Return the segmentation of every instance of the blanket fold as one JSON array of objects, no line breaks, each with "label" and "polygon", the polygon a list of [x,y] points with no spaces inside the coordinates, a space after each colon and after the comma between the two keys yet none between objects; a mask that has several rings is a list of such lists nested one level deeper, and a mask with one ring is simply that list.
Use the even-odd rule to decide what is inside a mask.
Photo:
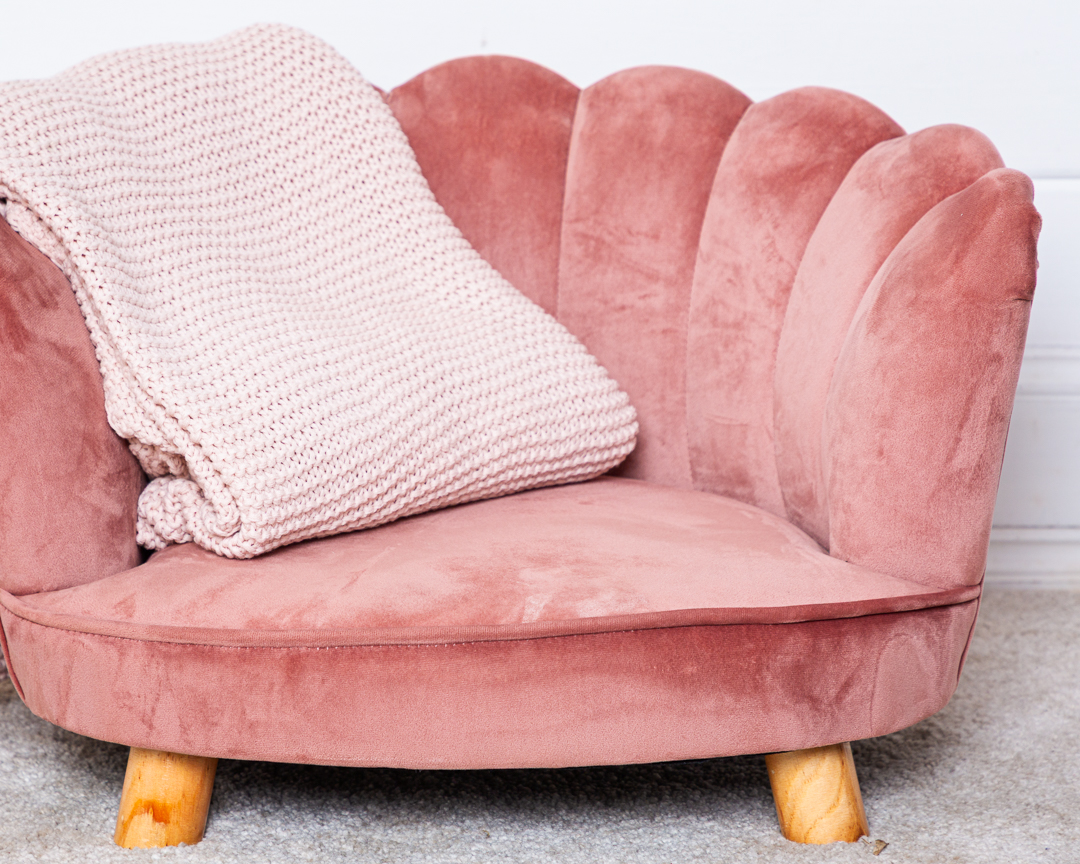
[{"label": "blanket fold", "polygon": [[285,26],[259,24],[209,43],[157,46],[98,57],[50,79],[0,84],[0,206],[11,225],[52,259],[70,279],[101,363],[109,420],[152,478],[139,503],[138,540],[150,549],[190,540],[228,557],[249,557],[302,539],[362,528],[450,504],[596,476],[621,461],[633,448],[637,426],[627,398],[574,337],[505,281],[471,248],[435,201],[403,133],[381,96],[340,55],[312,36]]}]

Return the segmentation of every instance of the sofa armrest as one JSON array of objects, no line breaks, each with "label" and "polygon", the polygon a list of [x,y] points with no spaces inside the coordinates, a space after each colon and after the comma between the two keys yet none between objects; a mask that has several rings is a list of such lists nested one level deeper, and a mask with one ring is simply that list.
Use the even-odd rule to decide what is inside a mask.
[{"label": "sofa armrest", "polygon": [[829,547],[833,556],[942,589],[981,582],[1001,466],[1035,283],[1037,237],[1041,220],[1032,203],[1032,182],[1020,172],[998,168],[930,210],[893,250],[866,291],[839,358],[827,400],[823,443],[829,514]]},{"label": "sofa armrest", "polygon": [[89,582],[137,565],[141,557],[135,541],[136,506],[146,478],[124,442],[111,430],[106,417],[102,379],[88,332],[67,279],[58,268],[0,218],[0,587],[16,595],[52,590]]}]

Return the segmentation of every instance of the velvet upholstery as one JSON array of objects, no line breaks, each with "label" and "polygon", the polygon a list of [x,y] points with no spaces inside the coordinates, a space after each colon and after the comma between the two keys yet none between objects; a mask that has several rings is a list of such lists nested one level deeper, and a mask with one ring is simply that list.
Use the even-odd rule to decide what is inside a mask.
[{"label": "velvet upholstery", "polygon": [[46,591],[88,582],[134,566],[140,558],[135,541],[134,511],[145,478],[134,457],[106,421],[102,380],[90,338],[69,284],[58,268],[0,219],[0,588],[17,593]]},{"label": "velvet upholstery", "polygon": [[687,70],[650,67],[619,73],[581,92],[548,70],[512,58],[480,57],[442,64],[387,95],[439,200],[483,255],[586,342],[630,394],[642,421],[638,452],[619,476],[438,511],[355,534],[306,542],[248,561],[224,561],[192,546],[170,548],[137,567],[133,505],[142,481],[133,459],[107,427],[92,350],[69,289],[56,269],[0,223],[0,589],[0,641],[20,694],[35,713],[74,731],[126,744],[203,755],[349,765],[496,767],[641,762],[804,748],[892,732],[938,711],[953,693],[974,624],[993,502],[1034,282],[1037,222],[1027,178],[1003,168],[989,141],[963,127],[939,127],[908,136],[879,110],[854,96],[813,87],[754,104],[724,82]]},{"label": "velvet upholstery", "polygon": [[[567,174],[560,261],[557,318],[579,337],[619,383],[637,409],[640,427],[636,449],[618,469],[619,474],[674,485],[691,486],[690,460],[686,449],[686,330],[694,262],[711,181],[728,138],[750,101],[742,94],[713,77],[683,69],[643,67],[613,75],[582,91],[574,123]],[[642,343],[650,346],[647,355],[640,350]]]},{"label": "velvet upholstery", "polygon": [[687,426],[694,487],[734,497],[781,515],[785,512],[776,465],[773,438],[773,382],[776,353],[790,292],[806,245],[830,199],[855,161],[872,146],[903,131],[877,108],[854,96],[820,88],[803,88],[753,105],[746,113],[729,142],[713,182],[694,273],[687,344]]},{"label": "velvet upholstery", "polygon": [[864,154],[848,173],[823,214],[808,243],[793,286],[778,347],[774,389],[776,461],[787,517],[824,544],[828,544],[828,512],[822,463],[825,404],[837,359],[861,297],[887,256],[908,231],[930,208],[1002,164],[999,154],[984,135],[963,126],[940,126],[880,143]]},{"label": "velvet upholstery", "polygon": [[27,705],[40,716],[76,732],[125,744],[199,755],[281,761],[418,768],[537,767],[658,761],[801,748],[884,734],[909,725],[943,706],[953,691],[975,615],[976,600],[919,610],[777,624],[745,623],[641,627],[569,635],[426,643],[244,646],[124,638],[44,625],[0,606],[0,618],[9,643],[13,676]]},{"label": "velvet upholstery", "polygon": [[477,629],[587,620],[593,628],[610,618],[695,610],[754,609],[754,620],[781,620],[792,615],[832,615],[836,604],[863,604],[859,609],[885,611],[943,601],[923,584],[880,574],[834,558],[785,520],[725,497],[611,477],[447,508],[391,523],[379,530],[355,532],[287,546],[249,561],[225,560],[191,543],[166,548],[139,567],[82,586],[21,597],[36,612],[111,623],[105,632],[150,638],[163,627],[169,639],[199,641],[202,631],[253,632],[329,633],[362,629],[385,641],[387,631],[437,627],[446,639],[476,638]]},{"label": "velvet upholstery", "polygon": [[1032,203],[1033,187],[1027,176],[1005,168],[992,171],[931,209],[893,250],[868,288],[839,357],[825,412],[825,479],[829,504],[829,545],[833,556],[938,587],[979,584],[983,575],[994,504],[1035,282],[1035,244],[1041,221]]},{"label": "velvet upholstery", "polygon": [[579,91],[574,85],[545,68],[515,58],[489,56],[458,59],[430,69],[392,91],[387,99],[409,140],[436,197],[467,239],[507,280],[550,313],[555,314],[564,185],[572,124]]}]

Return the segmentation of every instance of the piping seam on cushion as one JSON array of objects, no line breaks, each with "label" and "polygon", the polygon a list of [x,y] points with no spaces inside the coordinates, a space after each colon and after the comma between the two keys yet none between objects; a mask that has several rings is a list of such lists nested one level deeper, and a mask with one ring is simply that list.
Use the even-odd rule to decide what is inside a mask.
[{"label": "piping seam on cushion", "polygon": [[221,647],[284,648],[325,648],[440,645],[529,640],[695,626],[769,625],[803,623],[915,611],[970,602],[981,595],[981,586],[965,586],[944,591],[875,600],[801,606],[692,609],[511,625],[461,625],[457,626],[258,631],[219,628],[187,627],[108,621],[84,616],[36,610],[10,593],[0,590],[0,605],[18,618],[40,626],[88,634],[141,641]]}]

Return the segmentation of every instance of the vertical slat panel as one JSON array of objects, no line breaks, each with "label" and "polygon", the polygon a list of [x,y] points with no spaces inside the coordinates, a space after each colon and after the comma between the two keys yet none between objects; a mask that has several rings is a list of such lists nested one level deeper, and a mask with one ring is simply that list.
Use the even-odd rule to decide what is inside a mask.
[{"label": "vertical slat panel", "polygon": [[898,125],[878,109],[855,96],[821,88],[803,88],[755,104],[746,113],[729,141],[716,175],[702,232],[690,306],[687,366],[687,423],[694,487],[738,498],[783,516],[784,510],[773,444],[773,383],[777,349],[789,295],[806,245],[830,199],[854,162],[873,145],[904,133]]},{"label": "vertical slat panel", "polygon": [[471,244],[516,287],[548,311],[555,312],[560,230],[568,148],[579,89],[553,72],[523,60],[496,56],[481,56],[452,61],[430,69],[392,91],[387,100],[406,133],[435,196]]},{"label": "vertical slat panel", "polygon": [[690,469],[686,442],[685,369],[687,314],[698,239],[713,176],[728,137],[750,101],[744,95],[709,75],[676,68],[646,67],[620,72],[582,91],[575,120],[568,167],[559,280],[558,318],[579,337],[627,392],[638,411],[641,430],[636,449],[619,471],[625,475],[673,485],[690,486]]}]

